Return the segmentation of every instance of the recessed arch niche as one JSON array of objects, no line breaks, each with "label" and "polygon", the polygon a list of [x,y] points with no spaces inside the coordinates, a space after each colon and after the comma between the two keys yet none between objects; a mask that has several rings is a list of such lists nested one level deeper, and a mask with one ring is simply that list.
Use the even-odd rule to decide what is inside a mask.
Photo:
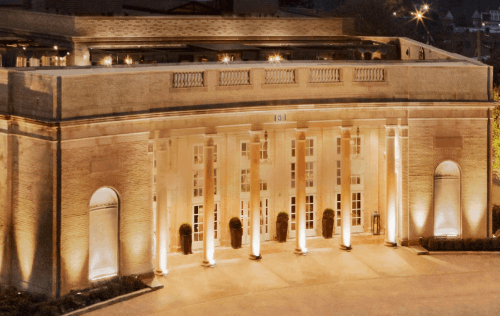
[{"label": "recessed arch niche", "polygon": [[459,236],[461,231],[461,173],[457,163],[450,161],[444,161],[438,165],[434,173],[434,236]]},{"label": "recessed arch niche", "polygon": [[89,279],[93,280],[112,276],[118,274],[118,228],[119,202],[118,197],[114,190],[107,188],[100,188],[92,196],[89,206]]}]

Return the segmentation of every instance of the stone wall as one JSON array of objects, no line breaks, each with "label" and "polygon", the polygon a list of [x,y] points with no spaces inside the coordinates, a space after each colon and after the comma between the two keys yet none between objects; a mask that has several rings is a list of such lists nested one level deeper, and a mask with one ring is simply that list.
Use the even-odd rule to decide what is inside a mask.
[{"label": "stone wall", "polygon": [[127,135],[126,133],[121,135],[77,140],[62,142],[62,172],[63,176],[62,189],[61,254],[62,294],[76,288],[83,288],[89,286],[89,207],[90,200],[95,191],[102,187],[112,188],[118,194],[119,202],[119,274],[124,275],[148,273],[152,271],[152,235],[153,231],[151,207],[152,203],[152,167],[148,159],[148,133]]},{"label": "stone wall", "polygon": [[353,29],[349,26],[355,22],[351,19],[344,19],[332,18],[326,19],[292,18],[240,18],[218,17],[160,17],[156,16],[138,17],[81,17],[58,15],[17,10],[0,9],[0,28],[18,31],[75,37],[106,38],[134,37],[139,38],[181,38],[242,37],[314,37],[323,36],[328,37],[346,35],[344,31]]}]

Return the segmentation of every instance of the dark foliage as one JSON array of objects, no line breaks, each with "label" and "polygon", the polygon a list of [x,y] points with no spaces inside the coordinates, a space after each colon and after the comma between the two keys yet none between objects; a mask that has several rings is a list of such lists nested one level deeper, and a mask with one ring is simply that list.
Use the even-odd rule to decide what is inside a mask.
[{"label": "dark foliage", "polygon": [[288,222],[289,218],[289,217],[288,213],[284,212],[280,212],[277,217],[277,222],[279,223],[284,222]]},{"label": "dark foliage", "polygon": [[192,229],[191,225],[187,223],[184,223],[180,226],[179,231],[180,235],[190,235],[192,233]]},{"label": "dark foliage", "polygon": [[500,251],[500,238],[471,239],[473,238],[462,239],[456,238],[457,239],[435,238],[429,238],[424,240],[423,245],[427,250],[432,251]]},{"label": "dark foliage", "polygon": [[335,214],[333,210],[334,209],[328,208],[324,210],[323,214],[323,218],[326,219],[334,219]]},{"label": "dark foliage", "polygon": [[238,217],[234,217],[230,219],[229,225],[230,229],[237,229],[242,228],[242,224],[240,219]]},{"label": "dark foliage", "polygon": [[52,316],[61,315],[118,296],[143,289],[146,286],[139,278],[128,276],[130,277],[119,277],[96,285],[95,287],[79,291],[72,291],[68,294],[58,299],[49,299],[42,295],[32,294],[27,292],[19,291],[15,286],[4,286],[0,285],[0,315],[11,316],[24,316],[28,315],[41,316]]}]

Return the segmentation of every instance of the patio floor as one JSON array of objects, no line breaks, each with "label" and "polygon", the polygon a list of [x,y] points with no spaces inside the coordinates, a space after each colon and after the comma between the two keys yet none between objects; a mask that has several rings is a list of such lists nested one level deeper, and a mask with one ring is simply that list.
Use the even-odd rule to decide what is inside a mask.
[{"label": "patio floor", "polygon": [[158,279],[164,285],[163,289],[86,314],[92,315],[299,315],[491,315],[500,313],[500,253],[476,254],[448,254],[417,256],[411,249],[403,247],[391,248],[382,245],[383,236],[359,236],[353,238],[353,249],[348,252],[339,249],[339,239],[307,238],[309,253],[306,257],[293,254],[295,240],[282,244],[274,242],[262,243],[262,261],[248,260],[249,246],[236,250],[228,248],[217,248],[215,254],[217,265],[213,268],[201,267],[202,256],[200,252],[190,255],[173,254],[168,257],[169,275]]}]

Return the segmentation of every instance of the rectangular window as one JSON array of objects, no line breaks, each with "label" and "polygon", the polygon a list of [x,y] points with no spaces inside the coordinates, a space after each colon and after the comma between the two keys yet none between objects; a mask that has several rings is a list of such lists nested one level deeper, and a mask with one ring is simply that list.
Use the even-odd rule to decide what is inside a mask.
[{"label": "rectangular window", "polygon": [[203,241],[203,205],[194,205],[193,210],[193,241],[197,242],[198,241]]},{"label": "rectangular window", "polygon": [[338,160],[336,162],[336,168],[337,166],[336,171],[337,181],[337,185],[341,185],[341,162],[342,161]]},{"label": "rectangular window", "polygon": [[193,193],[194,198],[195,197],[199,197],[203,196],[203,171],[201,170],[197,170],[199,171],[194,171]]},{"label": "rectangular window", "polygon": [[341,153],[341,138],[337,138],[337,154],[340,155]]},{"label": "rectangular window", "polygon": [[267,191],[267,186],[268,188],[267,181],[265,180],[260,180],[260,190],[263,191]]},{"label": "rectangular window", "polygon": [[351,137],[351,139],[353,142],[351,144],[351,155],[357,155],[361,154],[361,138],[357,136],[353,136],[355,137]]},{"label": "rectangular window", "polygon": [[250,169],[242,169],[241,172],[241,192],[250,192]]},{"label": "rectangular window", "polygon": [[351,185],[360,185],[361,183],[361,176],[359,175],[352,175],[351,178]]},{"label": "rectangular window", "polygon": [[248,142],[244,142],[242,143],[241,144],[241,156],[244,157],[250,157],[250,144]]},{"label": "rectangular window", "polygon": [[214,163],[218,162],[217,161],[218,156],[217,155],[217,144],[215,144],[214,147],[213,158],[214,156]]},{"label": "rectangular window", "polygon": [[361,224],[361,193],[357,192],[359,193],[351,193],[351,201],[352,205],[351,212],[351,216],[352,226],[360,226]]},{"label": "rectangular window", "polygon": [[213,178],[214,182],[214,195],[218,194],[217,193],[217,169],[214,168],[214,180]]},{"label": "rectangular window", "polygon": [[306,229],[313,229],[314,225],[314,196],[310,195],[307,195],[306,198]]},{"label": "rectangular window", "polygon": [[313,187],[314,185],[314,163],[312,162],[306,162],[305,176],[306,180],[306,187]]},{"label": "rectangular window", "polygon": [[306,139],[306,156],[314,156],[314,140],[312,139]]},{"label": "rectangular window", "polygon": [[295,163],[291,163],[291,188],[295,188],[295,175],[296,177],[295,168]]},{"label": "rectangular window", "polygon": [[268,142],[266,141],[260,143],[260,160],[267,160],[268,158]]},{"label": "rectangular window", "polygon": [[295,219],[296,211],[296,199],[295,197],[291,197],[290,212],[290,227],[293,232],[295,229],[296,217]]},{"label": "rectangular window", "polygon": [[198,145],[194,146],[194,164],[202,164],[203,162],[203,145]]},{"label": "rectangular window", "polygon": [[336,226],[339,227],[341,226],[341,194],[339,193],[335,195],[337,199],[336,202]]},{"label": "rectangular window", "polygon": [[296,144],[295,140],[292,140],[291,143],[291,157],[295,157],[296,145]]}]

